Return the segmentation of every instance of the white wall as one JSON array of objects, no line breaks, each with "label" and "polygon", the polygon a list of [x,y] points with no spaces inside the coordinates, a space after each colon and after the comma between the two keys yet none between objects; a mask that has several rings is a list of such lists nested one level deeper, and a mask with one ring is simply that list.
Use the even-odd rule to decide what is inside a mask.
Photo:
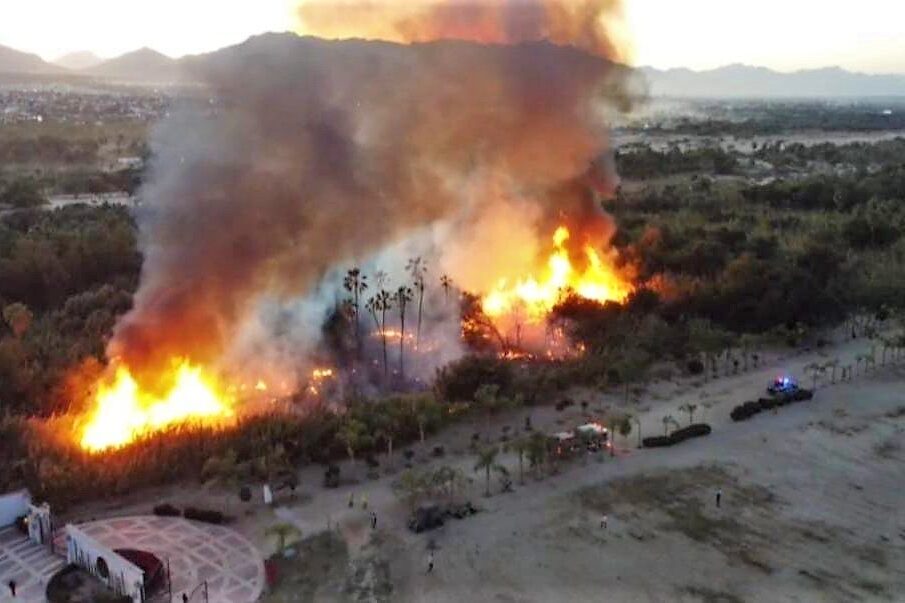
[{"label": "white wall", "polygon": [[31,499],[29,492],[23,489],[19,491],[8,493],[0,496],[0,527],[12,525],[18,517],[28,514],[28,510]]},{"label": "white wall", "polygon": [[[70,524],[66,526],[67,540],[67,562],[79,565],[107,583],[116,593],[129,595],[135,603],[140,603],[142,599],[142,591],[144,572],[139,568],[109,548],[101,544],[76,526]],[[100,557],[104,558],[109,571],[106,581],[97,571],[97,560]]]}]

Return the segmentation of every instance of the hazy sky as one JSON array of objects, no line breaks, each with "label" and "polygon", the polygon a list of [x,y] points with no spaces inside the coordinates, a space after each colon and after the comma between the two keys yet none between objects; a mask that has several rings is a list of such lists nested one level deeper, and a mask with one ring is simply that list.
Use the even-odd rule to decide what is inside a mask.
[{"label": "hazy sky", "polygon": [[[634,63],[663,67],[685,66],[700,69],[736,62],[763,65],[782,70],[837,65],[863,71],[905,73],[905,0],[625,0],[628,24],[634,40]],[[52,59],[70,51],[88,49],[106,58],[147,45],[172,56],[208,51],[264,31],[293,29],[293,0],[0,0],[0,43]]]}]

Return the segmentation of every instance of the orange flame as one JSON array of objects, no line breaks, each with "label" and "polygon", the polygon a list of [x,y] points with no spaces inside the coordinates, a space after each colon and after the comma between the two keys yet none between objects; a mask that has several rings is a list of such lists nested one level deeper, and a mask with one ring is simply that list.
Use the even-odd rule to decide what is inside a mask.
[{"label": "orange flame", "polygon": [[608,258],[602,257],[592,245],[588,244],[583,247],[586,263],[583,269],[576,269],[565,245],[570,237],[569,229],[560,225],[553,235],[554,248],[548,259],[541,277],[527,276],[512,284],[505,278],[501,279],[495,288],[482,298],[482,310],[492,319],[521,310],[526,311],[528,323],[539,323],[560,300],[564,292],[571,291],[584,298],[601,302],[614,301],[623,302],[632,290],[632,286],[618,272]]},{"label": "orange flame", "polygon": [[81,430],[79,442],[84,449],[94,452],[125,446],[139,438],[159,430],[191,420],[212,423],[220,423],[234,415],[232,398],[224,394],[216,381],[199,367],[192,366],[185,360],[176,365],[172,378],[172,385],[163,397],[143,391],[126,366],[118,366],[111,381],[100,384],[94,399],[94,407]]}]

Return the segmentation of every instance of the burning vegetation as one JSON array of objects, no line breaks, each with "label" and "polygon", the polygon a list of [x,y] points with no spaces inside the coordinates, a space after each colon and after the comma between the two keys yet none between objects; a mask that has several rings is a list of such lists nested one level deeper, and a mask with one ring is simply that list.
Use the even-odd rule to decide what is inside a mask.
[{"label": "burning vegetation", "polygon": [[[218,102],[214,117],[178,116],[167,120],[154,135],[155,157],[142,196],[148,209],[139,220],[145,262],[133,308],[116,325],[107,356],[118,359],[98,384],[78,441],[91,452],[119,446],[177,422],[194,421],[217,426],[231,421],[246,392],[235,383],[252,383],[251,392],[276,396],[300,391],[318,397],[339,367],[313,369],[309,360],[325,347],[318,337],[323,317],[336,309],[321,292],[344,287],[352,296],[342,314],[354,333],[349,371],[357,382],[406,383],[406,371],[432,369],[461,353],[461,330],[483,320],[502,342],[497,352],[515,358],[522,353],[523,325],[538,326],[567,292],[598,302],[621,301],[633,290],[608,243],[614,229],[599,204],[617,185],[609,156],[604,108],[615,103],[626,109],[625,70],[607,59],[618,57],[610,32],[619,15],[613,0],[464,3],[441,1],[409,5],[369,3],[338,11],[334,4],[304,2],[299,10],[302,31],[329,38],[358,36],[405,43],[335,41],[287,36],[248,41],[209,65],[203,74]],[[412,281],[393,288],[375,278],[367,295],[363,271],[340,284],[333,279],[342,265],[372,263],[382,253],[415,248],[446,271],[442,311],[424,311],[427,271],[410,267]],[[451,282],[479,296],[480,306],[448,301]],[[383,362],[363,363],[363,350],[377,341]],[[390,349],[398,347],[398,368],[390,369]],[[418,351],[413,368],[405,365],[407,351]],[[501,227],[511,230],[507,238],[496,237]]]}]

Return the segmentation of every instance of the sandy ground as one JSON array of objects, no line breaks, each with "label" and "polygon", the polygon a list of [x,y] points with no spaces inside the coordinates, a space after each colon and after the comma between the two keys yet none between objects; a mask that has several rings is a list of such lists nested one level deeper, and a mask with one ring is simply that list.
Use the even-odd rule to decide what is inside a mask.
[{"label": "sandy ground", "polygon": [[[896,601],[905,600],[905,502],[902,434],[905,428],[905,365],[883,367],[850,383],[821,386],[813,402],[792,405],[735,425],[727,415],[734,404],[760,396],[769,379],[783,369],[803,376],[804,365],[833,356],[848,362],[867,348],[866,342],[850,342],[822,353],[772,359],[760,369],[704,384],[661,382],[645,398],[642,427],[645,434],[661,433],[663,414],[684,418],[677,406],[692,400],[702,405],[699,416],[713,425],[714,434],[670,449],[636,450],[634,434],[624,441],[617,457],[570,462],[558,475],[528,482],[511,493],[482,497],[483,478],[471,471],[473,459],[465,454],[446,459],[475,477],[470,496],[484,512],[420,536],[405,530],[406,509],[392,494],[389,477],[317,493],[303,504],[285,505],[275,512],[311,536],[329,524],[348,547],[339,561],[311,554],[308,562],[324,564],[323,580],[299,599],[283,591],[278,600],[495,601]],[[581,413],[573,407],[570,417],[548,409],[532,412],[535,424],[555,428],[557,421],[574,424]],[[360,500],[364,494],[380,519],[374,535],[367,526],[367,511],[346,507],[350,491]],[[453,449],[480,425],[456,427],[439,437]],[[426,574],[428,549],[435,548],[435,571]],[[517,473],[515,456],[507,453],[502,459]],[[524,412],[498,421],[516,425]],[[722,489],[722,507],[715,507],[715,490]],[[338,579],[336,565],[345,563],[346,574]],[[599,527],[603,513],[609,517],[607,529]],[[591,408],[608,402],[594,399]]]},{"label": "sandy ground", "polygon": [[[466,493],[483,512],[419,536],[405,529],[408,509],[391,490],[403,460],[396,454],[396,472],[376,480],[365,480],[363,467],[343,464],[344,486],[331,491],[321,488],[322,468],[311,467],[301,471],[302,495],[269,508],[257,500],[246,507],[232,494],[185,485],[136,494],[135,498],[90,508],[92,516],[135,513],[155,501],[228,507],[238,517],[233,526],[269,554],[274,545],[263,533],[268,524],[293,522],[308,539],[298,547],[296,576],[290,563],[279,570],[287,586],[270,596],[272,601],[706,601],[905,601],[905,442],[905,361],[833,386],[826,377],[813,401],[788,406],[737,424],[729,420],[731,406],[761,396],[766,383],[779,372],[792,372],[806,382],[803,366],[837,357],[846,365],[870,346],[861,339],[822,351],[784,357],[769,355],[758,369],[706,383],[688,379],[660,380],[634,397],[629,409],[640,416],[643,435],[663,434],[662,416],[669,413],[684,424],[688,418],[677,408],[688,401],[700,404],[695,418],[713,425],[712,435],[667,449],[637,450],[637,433],[617,440],[618,456],[571,461],[556,475],[518,485],[517,457],[509,453],[500,456],[516,478],[515,493],[501,494],[494,478],[492,497],[483,497],[484,477],[473,472],[474,457],[467,450],[472,434],[486,428],[481,418],[455,425],[417,448],[416,468],[452,464],[474,479]],[[578,404],[560,413],[549,407],[523,409],[500,417],[493,428],[498,435],[505,424],[518,429],[529,412],[536,428],[549,432],[571,427],[584,420]],[[589,412],[621,407],[621,395],[577,390],[569,396],[590,401]],[[450,453],[442,460],[429,459],[428,451],[441,442]],[[435,571],[427,575],[428,549],[434,549]],[[378,513],[378,530],[370,531],[368,512]],[[717,488],[723,492],[721,508],[714,501]],[[609,517],[607,529],[599,527],[603,513]],[[355,508],[347,507],[350,494],[355,496]]]}]

